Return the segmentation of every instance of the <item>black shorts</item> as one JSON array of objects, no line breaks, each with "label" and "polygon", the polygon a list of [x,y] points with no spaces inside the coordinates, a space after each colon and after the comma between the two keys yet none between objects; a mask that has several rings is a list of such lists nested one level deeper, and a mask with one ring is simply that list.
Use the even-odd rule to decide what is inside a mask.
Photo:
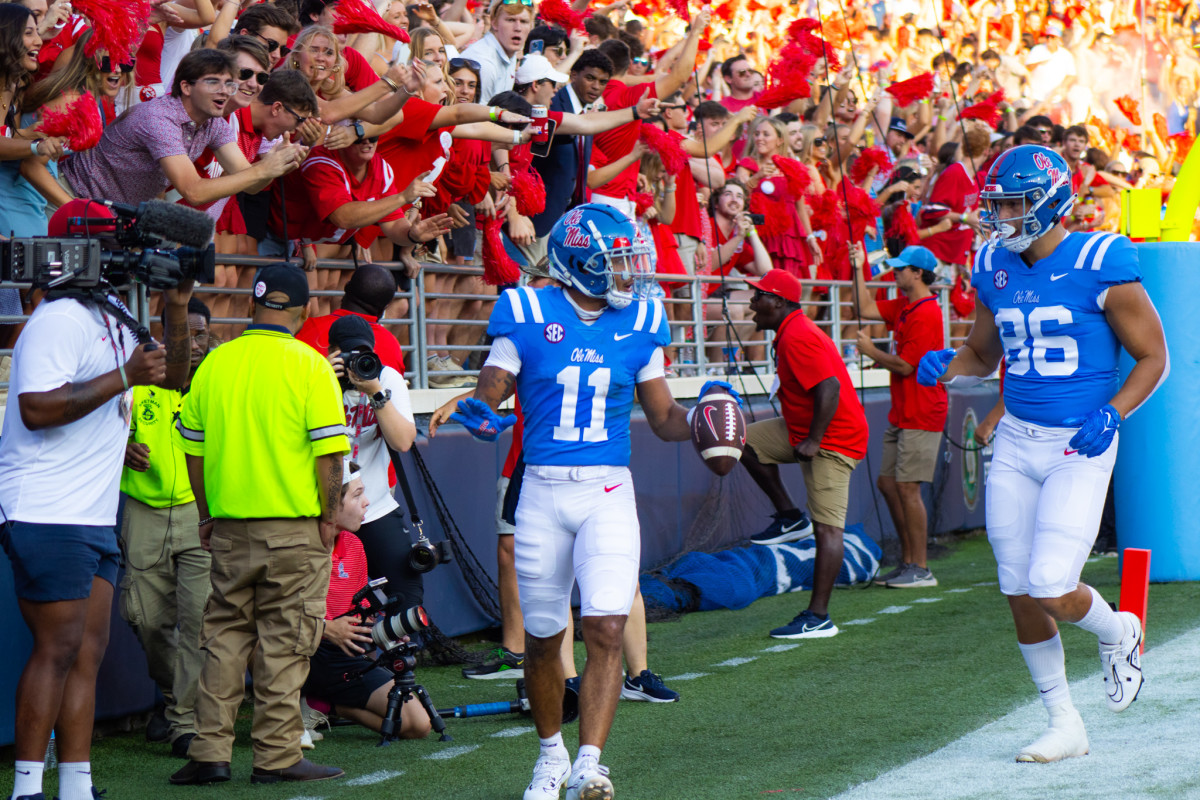
[{"label": "black shorts", "polygon": [[477,229],[475,225],[475,210],[473,205],[465,200],[458,200],[455,204],[461,207],[467,214],[470,219],[470,224],[460,228],[453,229],[450,234],[450,247],[452,255],[456,257],[463,257],[470,259],[474,256],[477,234]]},{"label": "black shorts", "polygon": [[365,656],[349,656],[336,645],[322,640],[317,652],[310,658],[310,671],[302,692],[307,696],[315,697],[335,705],[353,708],[366,709],[369,698],[379,687],[392,682],[393,676],[388,670],[376,666],[363,674],[346,681],[346,675],[360,671],[370,659]]},{"label": "black shorts", "polygon": [[404,609],[423,603],[423,575],[409,565],[409,556],[413,543],[413,538],[405,523],[405,517],[401,508],[397,508],[382,517],[362,525],[356,535],[362,543],[367,560],[369,575],[373,578],[384,577],[389,580],[384,589],[388,597],[402,597]]}]

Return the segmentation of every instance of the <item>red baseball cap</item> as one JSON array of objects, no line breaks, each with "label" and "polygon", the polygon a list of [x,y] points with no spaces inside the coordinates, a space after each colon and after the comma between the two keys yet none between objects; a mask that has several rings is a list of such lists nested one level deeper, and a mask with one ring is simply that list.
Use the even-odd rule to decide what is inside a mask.
[{"label": "red baseball cap", "polygon": [[116,220],[116,215],[111,209],[90,199],[74,199],[63,205],[53,214],[48,224],[48,236],[55,237],[86,236],[113,232],[117,226],[100,223],[85,223],[80,220],[101,218]]},{"label": "red baseball cap", "polygon": [[802,287],[800,281],[796,276],[784,270],[775,268],[769,271],[759,281],[747,280],[746,283],[752,287],[761,291],[778,296],[792,303],[797,304],[801,303]]}]

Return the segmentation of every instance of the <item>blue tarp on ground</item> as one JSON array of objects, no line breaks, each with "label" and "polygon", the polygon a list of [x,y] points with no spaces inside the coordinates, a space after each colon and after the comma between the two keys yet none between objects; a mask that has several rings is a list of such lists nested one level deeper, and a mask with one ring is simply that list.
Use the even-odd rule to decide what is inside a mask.
[{"label": "blue tarp on ground", "polygon": [[[811,589],[815,555],[815,539],[811,537],[800,541],[775,545],[751,545],[710,553],[695,552],[686,554],[664,569],[640,576],[641,592],[647,604],[680,612],[692,610],[741,609],[764,596]],[[874,576],[883,554],[879,545],[866,535],[862,525],[847,526],[845,533],[845,554],[836,585],[851,585],[868,580]],[[679,580],[693,586],[698,597],[691,597],[692,590],[680,591]]]}]

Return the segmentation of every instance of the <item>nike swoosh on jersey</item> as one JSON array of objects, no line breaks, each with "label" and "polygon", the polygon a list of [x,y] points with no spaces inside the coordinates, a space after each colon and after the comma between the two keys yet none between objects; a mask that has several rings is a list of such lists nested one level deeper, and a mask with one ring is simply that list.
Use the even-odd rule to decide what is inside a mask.
[{"label": "nike swoosh on jersey", "polygon": [[609,493],[622,485],[620,483],[610,487],[605,485],[604,489],[605,493]]},{"label": "nike swoosh on jersey", "polygon": [[614,341],[620,341],[633,335],[632,333],[618,334],[614,333]]},{"label": "nike swoosh on jersey", "polygon": [[1072,450],[1068,448],[1064,450],[1064,455],[1067,456],[1071,455],[1076,454],[1080,451],[1076,450]]},{"label": "nike swoosh on jersey", "polygon": [[1060,279],[1066,277],[1069,273],[1056,274],[1058,275],[1052,274],[1050,275],[1050,279],[1052,282]]}]

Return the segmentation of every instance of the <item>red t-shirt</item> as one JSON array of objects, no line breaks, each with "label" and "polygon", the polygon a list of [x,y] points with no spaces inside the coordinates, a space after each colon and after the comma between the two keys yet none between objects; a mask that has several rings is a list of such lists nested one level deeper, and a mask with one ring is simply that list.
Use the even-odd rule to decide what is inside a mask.
[{"label": "red t-shirt", "polygon": [[[389,164],[376,155],[368,164],[366,174],[360,183],[343,164],[339,151],[330,151],[321,145],[313,148],[301,168],[285,177],[289,237],[316,242],[347,244],[359,230],[338,228],[328,217],[347,202],[375,200],[400,193],[401,189]],[[270,218],[271,229],[282,233],[281,203],[272,203]],[[374,224],[402,219],[404,215],[402,208],[397,208]],[[371,225],[360,230],[370,230]]]},{"label": "red t-shirt", "polygon": [[385,160],[392,168],[398,185],[406,187],[418,176],[429,171],[436,159],[445,154],[441,140],[442,129],[429,129],[441,106],[416,98],[411,98],[405,103],[401,123],[383,134],[379,139],[377,155]]},{"label": "red t-shirt", "polygon": [[[700,207],[697,197],[696,183],[689,164],[685,169],[676,175],[676,212],[674,218],[669,227],[673,233],[687,235],[697,239],[701,238]],[[686,137],[674,131],[667,133],[679,142]]]},{"label": "red t-shirt", "polygon": [[808,438],[814,410],[813,388],[828,378],[836,378],[840,387],[838,405],[821,441],[820,447],[857,459],[865,458],[868,441],[868,427],[866,417],[841,356],[833,342],[801,311],[797,310],[788,316],[779,327],[775,345],[777,373],[780,385],[779,395],[791,445],[795,447]]},{"label": "red t-shirt", "polygon": [[437,195],[424,201],[423,208],[427,214],[445,213],[453,202],[461,200],[474,204],[482,201],[490,184],[490,173],[488,167],[491,151],[490,142],[468,139],[454,139],[450,156],[437,183]]},{"label": "red t-shirt", "polygon": [[134,75],[135,85],[140,86],[150,86],[161,82],[161,62],[164,39],[162,31],[155,25],[151,25],[143,37],[136,54],[134,63],[135,69]]},{"label": "red t-shirt", "polygon": [[927,388],[918,383],[916,369],[924,353],[945,348],[944,330],[941,310],[935,297],[927,297],[910,304],[905,296],[877,302],[878,309],[888,329],[895,332],[896,355],[912,366],[914,371],[906,376],[890,373],[891,408],[888,417],[888,422],[899,428],[941,432],[944,428],[947,414],[947,392],[942,384]]},{"label": "red t-shirt", "polygon": [[[979,197],[979,183],[968,176],[965,167],[961,162],[955,162],[940,173],[931,191],[926,205],[923,209],[921,227],[926,227],[935,224],[944,214],[949,213],[955,217],[978,207]],[[944,262],[954,264],[965,264],[974,238],[974,231],[968,226],[957,221],[950,230],[926,238],[922,244]]]},{"label": "red t-shirt", "polygon": [[[617,160],[629,154],[639,139],[642,122],[632,121],[611,130],[595,135],[593,139],[593,164],[600,166]],[[607,110],[618,110],[636,105],[644,96],[657,97],[655,82],[649,82],[628,86],[618,79],[612,79],[606,86],[602,97]],[[592,191],[605,196],[632,200],[637,190],[638,163],[634,162],[609,183]],[[594,158],[598,150],[604,156],[599,162]]]},{"label": "red t-shirt", "polygon": [[[746,275],[752,274],[745,267],[754,263],[753,249],[750,242],[745,241],[742,250],[734,255],[724,264],[719,266],[713,274],[729,276],[734,268]],[[729,237],[724,234],[714,218],[711,223],[717,246],[720,247],[729,241]],[[710,296],[721,287],[721,283],[704,283],[704,289],[706,296]]]},{"label": "red t-shirt", "polygon": [[326,601],[327,609],[325,619],[330,620],[340,616],[351,609],[353,596],[368,582],[368,568],[364,549],[358,537],[347,531],[341,531],[337,538],[331,555],[332,559],[329,588]]},{"label": "red t-shirt", "polygon": [[343,46],[341,52],[346,63],[345,78],[346,86],[353,92],[357,92],[370,86],[381,79],[371,67],[367,58],[352,47]]},{"label": "red t-shirt", "polygon": [[736,114],[747,106],[754,105],[760,97],[761,93],[755,93],[752,97],[742,100],[734,98],[731,96],[725,96],[719,101],[721,105],[729,111],[731,115]]},{"label": "red t-shirt", "polygon": [[[53,69],[59,56],[67,49],[75,45],[78,41],[90,28],[87,18],[79,14],[72,14],[67,20],[61,30],[52,38],[43,44],[38,54],[39,66],[35,81],[40,80],[48,75]],[[156,27],[151,26],[146,35],[150,36],[150,31],[158,32]],[[158,33],[159,48],[161,51],[161,33]],[[157,63],[154,68],[157,74]]]},{"label": "red t-shirt", "polygon": [[308,319],[296,335],[296,339],[312,347],[324,356],[329,351],[329,329],[338,318],[350,315],[360,316],[369,322],[375,337],[375,346],[374,351],[379,357],[383,365],[394,369],[402,375],[404,371],[403,353],[397,340],[387,329],[378,323],[376,318],[369,315],[345,310],[337,310],[328,315]]}]

